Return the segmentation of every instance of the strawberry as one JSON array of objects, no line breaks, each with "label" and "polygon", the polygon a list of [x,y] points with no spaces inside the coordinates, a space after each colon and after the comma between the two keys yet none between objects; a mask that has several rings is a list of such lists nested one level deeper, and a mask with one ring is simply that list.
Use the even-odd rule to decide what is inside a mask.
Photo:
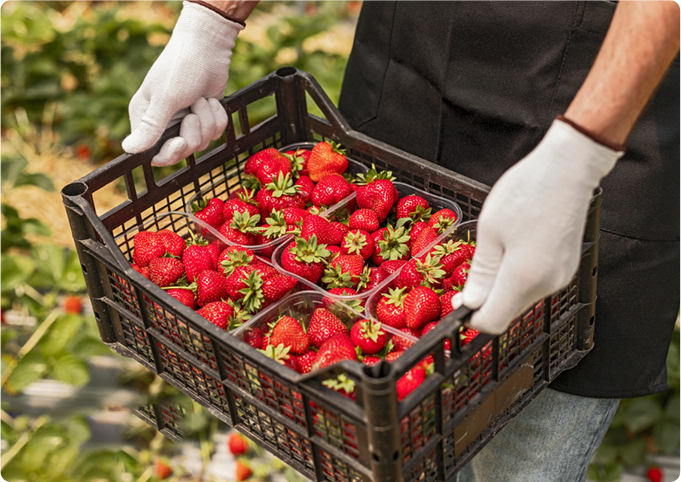
[{"label": "strawberry", "polygon": [[406,288],[399,289],[389,289],[387,293],[383,293],[376,306],[376,317],[380,322],[398,329],[405,327],[405,319],[403,305],[406,294],[405,292]]},{"label": "strawberry", "polygon": [[294,151],[290,150],[285,152],[284,155],[288,156],[291,162],[293,171],[295,173],[299,176],[307,176],[308,174],[307,164],[309,160],[311,153],[309,150],[299,148]]},{"label": "strawberry", "polygon": [[360,256],[365,260],[370,258],[374,251],[374,243],[368,232],[360,229],[354,229],[349,231],[342,241],[340,246],[343,253],[349,255],[355,254]]},{"label": "strawberry", "polygon": [[405,298],[403,304],[405,316],[405,323],[407,327],[414,329],[420,329],[428,323],[439,318],[441,311],[441,303],[437,294],[430,288],[418,286],[412,289]]},{"label": "strawberry", "polygon": [[441,264],[447,278],[451,277],[454,271],[457,267],[468,259],[468,248],[459,241],[455,241],[450,240],[445,243],[434,247],[433,254],[440,257]]},{"label": "strawberry", "polygon": [[390,225],[376,232],[381,233],[376,240],[376,246],[372,258],[372,262],[379,266],[385,261],[392,260],[408,259],[410,250],[408,245],[409,241],[409,237],[404,226],[400,226],[399,223],[397,229]]},{"label": "strawberry", "polygon": [[663,474],[662,469],[656,466],[652,466],[654,467],[651,467],[647,470],[646,475],[647,479],[651,482],[662,482],[663,478]]},{"label": "strawberry", "polygon": [[338,221],[332,221],[331,223],[332,227],[336,230],[337,234],[334,240],[338,240],[340,241],[336,244],[340,244],[350,230],[348,225]]},{"label": "strawberry", "polygon": [[476,330],[469,328],[464,328],[464,331],[461,332],[460,337],[461,342],[461,346],[464,346],[471,342],[474,338],[478,336],[480,332]]},{"label": "strawberry", "polygon": [[78,315],[82,313],[83,305],[81,297],[76,295],[69,295],[64,298],[63,305],[64,310],[67,314],[71,314]]},{"label": "strawberry", "polygon": [[272,328],[269,339],[270,345],[277,346],[281,344],[290,348],[290,354],[300,355],[307,351],[309,344],[309,340],[303,328],[299,322],[290,316],[282,316],[275,324]]},{"label": "strawberry", "polygon": [[[388,362],[392,363],[404,353],[404,350],[396,350],[391,352],[386,355],[385,360]],[[396,338],[398,337],[394,337],[393,340]]]},{"label": "strawberry", "polygon": [[266,306],[282,298],[292,290],[297,283],[297,280],[293,277],[282,274],[278,274],[264,280],[262,287],[262,291],[264,299],[263,304]]},{"label": "strawberry", "polygon": [[156,463],[156,475],[160,480],[164,480],[171,476],[173,472],[172,470],[166,463],[159,459]]},{"label": "strawberry", "polygon": [[355,387],[355,383],[349,378],[344,374],[339,374],[336,378],[324,380],[322,383],[325,387],[332,389],[336,391],[342,395],[356,401]]},{"label": "strawberry", "polygon": [[303,220],[310,214],[305,210],[300,208],[290,207],[283,210],[284,219],[287,226],[296,225],[303,222]]},{"label": "strawberry", "polygon": [[387,342],[387,337],[386,332],[380,327],[382,323],[364,319],[356,322],[351,329],[350,336],[353,343],[359,347],[363,355],[373,355],[381,351]]},{"label": "strawberry", "polygon": [[423,260],[419,259],[413,259],[406,263],[396,279],[396,285],[401,288],[404,287],[415,287],[419,286],[436,287],[440,285],[445,273],[441,268],[438,257],[433,257],[429,254]]},{"label": "strawberry", "polygon": [[293,274],[308,280],[313,283],[317,283],[321,278],[324,271],[324,261],[332,254],[326,249],[326,245],[317,243],[317,238],[314,234],[309,240],[299,238],[294,242],[289,243],[284,250],[281,257],[281,265],[283,269]]},{"label": "strawberry", "polygon": [[131,267],[136,271],[146,278],[149,279],[149,270],[148,266],[146,267],[141,267],[133,263],[131,263]]},{"label": "strawberry", "polygon": [[260,213],[263,219],[267,218],[273,210],[282,210],[288,207],[293,207],[303,209],[305,208],[305,202],[300,192],[300,186],[294,185],[290,174],[279,174],[272,182],[268,183],[257,193],[256,198],[260,211]]},{"label": "strawberry", "polygon": [[255,255],[252,250],[238,247],[228,247],[219,254],[218,261],[218,269],[225,277],[229,277],[238,267],[248,266],[255,262]]},{"label": "strawberry", "polygon": [[370,366],[374,365],[380,362],[381,360],[382,359],[374,356],[366,356],[364,357],[363,357],[362,361],[365,365]]},{"label": "strawberry", "polygon": [[159,258],[163,256],[166,252],[166,248],[162,240],[158,237],[157,233],[148,231],[140,231],[134,235],[133,241],[134,251],[132,256],[135,264],[142,268],[147,267],[152,259]]},{"label": "strawberry", "polygon": [[[249,288],[247,281],[252,273],[255,273],[254,278],[256,278],[255,284],[259,278],[260,284],[262,287],[262,279],[253,267],[249,265],[237,267],[226,279],[226,288],[228,297],[234,301],[242,300],[247,294],[241,291]],[[247,306],[247,311],[251,311]]]},{"label": "strawberry", "polygon": [[[407,338],[402,336],[394,336],[391,340],[393,344],[394,350],[400,352],[406,350],[414,344],[414,342]],[[405,327],[400,329],[400,331],[407,335],[418,338],[420,337],[420,332],[407,327]]]},{"label": "strawberry", "polygon": [[224,203],[220,198],[213,198],[209,200],[204,199],[191,204],[192,210],[196,218],[217,229],[224,223],[223,207]]},{"label": "strawberry", "polygon": [[327,250],[331,253],[328,260],[332,260],[336,258],[339,254],[343,254],[342,250],[339,246],[333,245],[329,245],[331,246],[327,246]]},{"label": "strawberry", "polygon": [[229,304],[221,301],[216,301],[207,304],[196,312],[212,323],[220,328],[225,329],[229,326],[229,318],[233,315],[234,311],[233,307]]},{"label": "strawberry", "polygon": [[242,482],[250,478],[253,473],[250,467],[240,460],[237,460],[236,467],[235,477],[237,482]]},{"label": "strawberry", "polygon": [[246,439],[242,436],[236,432],[232,432],[228,439],[228,448],[231,454],[235,456],[240,456],[247,452],[248,446]]},{"label": "strawberry", "polygon": [[348,334],[349,330],[344,323],[328,310],[324,308],[318,308],[313,312],[308,329],[308,336],[311,346],[318,348],[327,340],[339,333]]},{"label": "strawberry", "polygon": [[320,347],[317,353],[317,356],[313,364],[313,369],[323,368],[334,364],[346,359],[353,360],[357,360],[357,354],[353,344],[349,336],[345,334],[339,333],[326,340]]},{"label": "strawberry", "polygon": [[372,209],[376,214],[379,222],[383,222],[387,217],[390,211],[398,198],[398,194],[392,182],[395,179],[390,171],[383,171],[379,173],[375,170],[375,165],[365,174],[358,174],[360,187],[356,191],[357,198],[356,199],[358,207],[362,209]]},{"label": "strawberry", "polygon": [[411,256],[415,257],[423,251],[430,245],[435,242],[438,236],[437,232],[433,229],[429,227],[424,227],[418,237],[411,245]]},{"label": "strawberry", "polygon": [[453,311],[452,302],[452,298],[459,292],[455,291],[447,291],[440,296],[441,305],[442,307],[441,311],[440,318],[443,318]]},{"label": "strawberry", "polygon": [[343,176],[339,174],[331,174],[320,181],[315,185],[310,197],[310,202],[316,206],[324,206],[329,207],[341,201],[352,194],[353,190],[351,186]]},{"label": "strawberry", "polygon": [[212,302],[222,300],[228,298],[227,281],[224,276],[215,271],[209,270],[205,270],[199,274],[196,280],[197,294],[197,302],[199,306],[204,306]]},{"label": "strawberry", "polygon": [[397,219],[406,218],[411,219],[413,223],[425,221],[426,223],[431,216],[431,209],[427,201],[418,195],[409,195],[399,200],[397,204]]},{"label": "strawberry", "polygon": [[381,264],[381,268],[390,276],[403,267],[407,262],[406,260],[388,260],[390,261],[385,261]]},{"label": "strawberry", "polygon": [[181,257],[186,247],[186,243],[184,239],[180,236],[174,232],[166,229],[162,229],[156,233],[161,240],[165,247],[167,255],[169,255],[177,258]]},{"label": "strawberry", "polygon": [[[425,336],[427,333],[437,326],[438,322],[436,320],[435,322],[431,322],[424,326],[424,327],[421,333],[421,337]],[[451,350],[451,340],[447,339],[446,339],[444,343],[444,348],[447,350]]]},{"label": "strawberry", "polygon": [[224,222],[233,220],[235,212],[244,213],[249,212],[251,216],[260,215],[260,210],[253,204],[248,203],[240,199],[232,199],[226,201],[223,206],[223,216]]},{"label": "strawberry", "polygon": [[279,157],[272,156],[272,158],[265,160],[259,166],[255,176],[263,186],[269,184],[276,178],[281,175],[287,175],[291,178],[293,177],[291,163],[289,159],[279,153]]},{"label": "strawberry", "polygon": [[317,354],[315,351],[309,350],[304,353],[298,357],[298,372],[302,374],[309,373],[312,369],[312,367],[316,358]]},{"label": "strawberry", "polygon": [[[283,212],[274,209],[266,219],[266,223],[259,228],[263,231],[255,235],[255,244],[259,246],[269,243],[287,234],[291,230],[297,227],[287,225]],[[258,254],[265,256],[270,255],[274,251],[274,247],[270,247],[273,249],[268,249],[265,253],[261,247]]]},{"label": "strawberry", "polygon": [[181,261],[175,258],[169,257],[151,259],[149,263],[150,280],[161,287],[166,287],[174,285],[185,273],[184,267]]},{"label": "strawberry", "polygon": [[172,288],[165,290],[168,294],[179,301],[186,306],[194,310],[196,309],[196,298],[193,290],[186,288]]},{"label": "strawberry", "polygon": [[338,232],[327,219],[317,215],[308,215],[303,221],[301,229],[300,237],[304,239],[308,240],[315,234],[320,244],[331,245],[338,245],[342,240],[339,236]]},{"label": "strawberry", "polygon": [[258,350],[268,357],[283,365],[287,366],[293,370],[298,371],[299,368],[298,363],[298,357],[291,353],[291,347],[281,343],[275,346],[271,344],[268,345],[263,349]]},{"label": "strawberry", "polygon": [[411,369],[397,381],[396,385],[398,401],[401,401],[422,383],[426,378],[426,370],[422,365],[417,365]]},{"label": "strawberry", "polygon": [[244,196],[252,199],[256,192],[257,189],[244,187],[242,186],[237,189],[229,194],[228,199],[235,199],[239,198],[240,199]]},{"label": "strawberry", "polygon": [[307,175],[303,175],[295,182],[294,186],[299,186],[299,193],[304,202],[308,203],[312,201],[312,194],[315,188],[315,184]]},{"label": "strawberry", "polygon": [[418,237],[425,228],[430,227],[427,222],[420,221],[415,223],[411,226],[411,230],[409,232],[410,240],[410,244],[413,244],[418,238]]},{"label": "strawberry", "polygon": [[257,259],[250,264],[262,277],[263,281],[267,279],[280,274],[276,269],[269,265]]},{"label": "strawberry", "polygon": [[249,330],[245,332],[243,336],[243,340],[251,346],[257,349],[262,349],[263,345],[267,346],[267,340],[264,333],[262,329],[258,327],[254,327]]},{"label": "strawberry", "polygon": [[448,209],[441,209],[432,215],[428,223],[430,227],[436,230],[438,234],[441,234],[450,227],[454,225],[457,220],[457,216],[452,210]]},{"label": "strawberry", "polygon": [[309,176],[314,182],[319,182],[327,176],[333,174],[343,174],[347,169],[348,165],[348,161],[345,155],[345,151],[341,149],[339,145],[334,143],[320,142],[313,147],[307,165]]},{"label": "strawberry", "polygon": [[208,270],[215,271],[217,267],[215,263],[213,249],[199,244],[193,244],[188,246],[182,256],[182,261],[185,267],[187,279],[188,283],[193,283],[201,272]]},{"label": "strawberry", "polygon": [[269,148],[258,152],[249,157],[246,162],[244,166],[244,173],[250,175],[255,175],[261,165],[265,162],[270,162],[274,159],[278,159],[282,156],[280,152],[275,148]]},{"label": "strawberry", "polygon": [[260,215],[253,216],[248,212],[243,213],[235,212],[232,220],[225,221],[218,231],[229,240],[236,244],[245,245],[253,245],[255,241],[255,235],[259,232],[256,227],[260,219]]},{"label": "strawberry", "polygon": [[453,288],[460,288],[465,285],[470,268],[470,264],[468,262],[464,262],[457,267],[450,278],[450,281]]},{"label": "strawberry", "polygon": [[364,266],[364,261],[361,255],[348,255],[342,254],[331,260],[324,271],[324,276],[321,281],[325,283],[328,289],[342,287],[347,287],[354,288],[359,282]]},{"label": "strawberry", "polygon": [[379,222],[375,212],[369,209],[357,209],[350,217],[348,223],[349,228],[353,230],[357,229],[366,231],[372,233],[379,229]]},{"label": "strawberry", "polygon": [[363,293],[369,291],[375,288],[388,278],[388,275],[386,271],[379,267],[373,267],[365,266],[357,286],[358,292]]}]

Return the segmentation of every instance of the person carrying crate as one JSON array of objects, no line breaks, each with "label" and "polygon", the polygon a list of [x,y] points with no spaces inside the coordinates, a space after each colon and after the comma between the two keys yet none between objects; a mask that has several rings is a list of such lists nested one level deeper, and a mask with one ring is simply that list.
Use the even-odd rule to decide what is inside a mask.
[{"label": "person carrying crate", "polygon": [[[667,389],[665,361],[679,307],[679,7],[674,2],[364,2],[338,108],[356,130],[493,187],[480,213],[477,250],[465,289],[452,302],[476,310],[469,325],[485,333],[499,334],[530,304],[566,285],[578,268],[587,211],[595,188],[603,186],[597,315],[594,350],[575,368],[562,374],[486,446],[458,475],[459,481],[585,481],[587,465],[610,424],[620,399],[657,393]],[[227,124],[227,116],[217,101],[224,93],[234,41],[257,2],[186,1],[171,38],[130,103],[132,133],[122,142],[126,152],[140,152],[153,147],[170,121],[182,118],[180,136],[166,142],[152,162],[157,165],[173,164],[218,138]]]}]

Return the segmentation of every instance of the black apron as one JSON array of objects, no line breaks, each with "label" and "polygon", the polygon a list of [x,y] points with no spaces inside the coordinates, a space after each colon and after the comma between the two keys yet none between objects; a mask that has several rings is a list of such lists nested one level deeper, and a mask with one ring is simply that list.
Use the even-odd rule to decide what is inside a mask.
[{"label": "black apron", "polygon": [[[603,40],[617,4],[609,2],[364,2],[345,76],[339,108],[354,129],[489,185],[537,145],[557,115],[564,113],[588,73]],[[551,387],[573,394],[596,397],[634,397],[667,389],[665,360],[679,306],[679,64],[677,58],[628,140],[626,154],[602,183],[603,193],[595,349],[574,369],[562,374]]]}]

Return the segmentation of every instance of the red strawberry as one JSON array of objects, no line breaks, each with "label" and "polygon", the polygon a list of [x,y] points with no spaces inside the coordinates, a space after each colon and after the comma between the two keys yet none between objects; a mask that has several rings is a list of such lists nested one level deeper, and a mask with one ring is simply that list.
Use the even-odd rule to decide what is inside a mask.
[{"label": "red strawberry", "polygon": [[[394,350],[400,352],[406,350],[414,344],[414,342],[407,338],[402,336],[394,336],[391,340],[393,344]],[[400,331],[407,335],[418,338],[420,337],[420,332],[407,327],[405,327],[400,329]]]},{"label": "red strawberry", "polygon": [[196,202],[191,205],[193,211],[196,218],[217,229],[224,223],[223,209],[224,203],[220,198],[213,198],[209,200],[204,199]]},{"label": "red strawberry", "polygon": [[214,255],[213,248],[209,248],[208,246],[202,246],[197,244],[193,244],[188,247],[183,254],[182,261],[185,267],[188,282],[193,283],[201,272],[208,270],[215,271],[217,267],[213,255]]},{"label": "red strawberry", "polygon": [[131,265],[132,268],[146,278],[149,279],[149,270],[148,266],[146,267],[141,267],[133,263]]},{"label": "red strawberry", "polygon": [[133,252],[133,260],[136,265],[142,268],[147,267],[152,259],[159,258],[163,256],[166,252],[166,248],[161,238],[158,237],[157,233],[148,231],[139,231],[133,238],[134,251]]},{"label": "red strawberry", "polygon": [[166,287],[174,285],[185,273],[184,267],[181,261],[175,258],[169,257],[151,259],[149,263],[150,280],[161,287]]},{"label": "red strawberry", "polygon": [[250,467],[240,460],[237,460],[235,477],[237,482],[242,482],[246,480],[251,477],[253,473]]},{"label": "red strawberry", "polygon": [[428,221],[431,215],[431,210],[427,201],[418,195],[409,195],[399,200],[397,204],[397,219],[405,218],[409,218],[415,223],[417,222]]},{"label": "red strawberry", "polygon": [[298,363],[298,372],[302,374],[309,373],[311,370],[317,355],[318,354],[310,349],[303,354],[299,356],[297,361]]},{"label": "red strawberry", "polygon": [[222,300],[228,298],[227,281],[224,276],[215,271],[209,270],[203,270],[198,276],[196,280],[197,290],[197,301],[199,306],[204,306],[212,302]]},{"label": "red strawberry", "polygon": [[244,213],[249,212],[251,216],[260,215],[260,211],[254,204],[250,204],[245,202],[241,199],[232,199],[226,201],[223,206],[223,218],[225,222],[233,220],[235,212]]},{"label": "red strawberry", "polygon": [[255,176],[263,186],[270,183],[280,175],[287,175],[292,178],[292,169],[290,160],[285,157],[280,153],[278,157],[272,157],[271,159],[265,160],[259,166]]},{"label": "red strawberry", "polygon": [[253,328],[245,332],[243,336],[243,340],[251,346],[257,349],[262,349],[263,345],[267,345],[267,340],[264,333],[262,329],[258,327],[253,327]]},{"label": "red strawberry", "polygon": [[[436,321],[437,322],[432,322],[425,325],[422,331],[421,336],[422,337],[426,335],[427,333],[437,326],[438,322]],[[446,350],[450,350],[451,348],[451,342],[448,338],[444,343],[444,346]]]},{"label": "red strawberry", "polygon": [[381,327],[381,323],[366,319],[357,321],[353,326],[350,333],[351,340],[361,350],[363,355],[372,355],[381,351],[387,342],[387,337],[386,333]]},{"label": "red strawberry", "polygon": [[405,298],[403,304],[405,316],[405,323],[407,327],[414,329],[420,329],[428,323],[439,318],[441,311],[441,303],[437,294],[430,288],[419,286],[411,290]]},{"label": "red strawberry", "polygon": [[64,311],[68,314],[73,314],[78,315],[82,313],[83,306],[81,297],[77,295],[69,295],[64,298],[63,307]]},{"label": "red strawberry", "polygon": [[374,365],[380,362],[381,360],[380,358],[373,356],[365,356],[362,360],[362,361],[365,365],[370,366]]},{"label": "red strawberry", "polygon": [[220,301],[216,301],[208,304],[196,312],[218,327],[223,329],[227,329],[229,325],[229,318],[234,314],[234,309],[228,303]]},{"label": "red strawberry", "polygon": [[436,230],[438,234],[442,234],[445,230],[454,225],[457,220],[457,216],[452,210],[448,209],[441,209],[432,215],[428,222],[430,227]]},{"label": "red strawberry", "polygon": [[196,309],[196,303],[194,291],[190,289],[182,288],[173,288],[165,290],[168,294],[193,310]]},{"label": "red strawberry", "polygon": [[290,316],[282,316],[276,323],[272,329],[269,339],[271,345],[276,346],[282,344],[286,347],[290,347],[290,352],[296,355],[300,355],[307,351],[309,344],[309,340],[303,328],[299,322]]},{"label": "red strawberry", "polygon": [[173,472],[171,468],[165,463],[159,459],[156,463],[156,475],[160,480],[164,480],[171,476]]},{"label": "red strawberry", "polygon": [[245,438],[236,432],[232,432],[228,439],[228,448],[231,454],[235,456],[239,456],[244,454],[248,449],[247,442]]},{"label": "red strawberry", "polygon": [[441,268],[438,257],[434,257],[427,255],[425,259],[413,259],[406,263],[397,277],[395,284],[399,287],[415,287],[419,286],[436,287],[440,284],[445,273]]},{"label": "red strawberry", "polygon": [[663,478],[663,474],[662,470],[658,467],[657,466],[653,466],[648,469],[646,473],[646,476],[650,482],[662,482]]},{"label": "red strawberry", "polygon": [[259,232],[256,227],[260,219],[260,215],[251,216],[248,212],[245,213],[235,212],[232,220],[227,221],[220,227],[219,232],[229,240],[236,244],[245,245],[254,245],[255,241],[255,235]]},{"label": "red strawberry", "polygon": [[180,236],[174,232],[166,229],[162,229],[156,233],[163,243],[166,249],[166,253],[174,257],[179,258],[181,257],[186,247],[186,243],[184,239]]},{"label": "red strawberry", "polygon": [[405,320],[403,304],[406,296],[405,287],[400,289],[389,289],[388,293],[383,294],[376,306],[376,317],[380,322],[398,329],[405,327]]},{"label": "red strawberry", "polygon": [[280,152],[275,148],[269,148],[258,152],[249,157],[246,162],[244,166],[244,173],[250,175],[255,175],[261,165],[265,162],[270,162],[274,159],[278,159],[282,156]]},{"label": "red strawberry", "polygon": [[241,290],[246,290],[249,286],[247,281],[251,273],[255,273],[255,275],[260,281],[260,287],[262,284],[262,279],[253,267],[249,265],[236,267],[234,270],[226,279],[226,285],[227,295],[231,300],[236,301],[242,299],[247,295]]},{"label": "red strawberry", "polygon": [[256,198],[262,218],[267,218],[273,210],[277,210],[281,211],[288,207],[293,207],[303,209],[305,208],[305,202],[302,196],[299,192],[301,188],[297,185],[294,185],[290,174],[279,174],[273,181],[267,184],[257,193]]},{"label": "red strawberry", "polygon": [[[396,350],[386,355],[385,360],[388,362],[392,363],[404,353],[404,350]],[[394,337],[393,340],[394,340],[398,337]]]},{"label": "red strawberry", "polygon": [[364,268],[364,261],[361,255],[348,255],[342,254],[331,260],[324,271],[324,276],[321,281],[325,283],[328,289],[334,288],[347,287],[354,288],[358,284]]},{"label": "red strawberry", "polygon": [[375,238],[376,246],[371,259],[375,264],[380,266],[383,262],[391,260],[405,260],[409,258],[410,249],[409,248],[409,236],[406,232],[406,228],[398,224],[397,229],[390,225],[377,231],[380,235]]},{"label": "red strawberry", "polygon": [[331,253],[328,260],[332,260],[336,258],[339,254],[343,254],[342,250],[339,246],[332,245],[328,246],[327,245],[327,250]]},{"label": "red strawberry", "polygon": [[315,183],[306,175],[302,175],[295,183],[294,185],[299,187],[299,193],[304,202],[307,203],[311,202],[312,198],[312,194],[315,187]]},{"label": "red strawberry", "polygon": [[456,268],[468,259],[468,248],[459,241],[455,242],[451,240],[434,247],[432,252],[434,256],[439,256],[441,264],[447,278],[451,277]]},{"label": "red strawberry", "polygon": [[340,246],[343,253],[347,255],[360,255],[365,260],[370,258],[374,251],[374,242],[368,232],[360,229],[355,229],[348,232],[342,241]]},{"label": "red strawberry", "polygon": [[460,334],[461,346],[464,346],[470,343],[474,338],[478,336],[480,332],[476,330],[469,328],[465,328],[463,332]]},{"label": "red strawberry", "polygon": [[457,267],[450,278],[450,281],[453,288],[460,288],[464,286],[467,280],[468,273],[470,269],[470,265],[468,262],[464,262]]},{"label": "red strawberry", "polygon": [[428,223],[426,222],[421,221],[413,224],[410,231],[409,230],[410,242],[412,245],[418,238],[418,237],[425,228],[429,227]]},{"label": "red strawberry", "polygon": [[384,281],[389,277],[386,271],[379,267],[373,267],[365,266],[361,277],[357,287],[360,293],[364,293],[373,289],[380,285]]},{"label": "red strawberry", "polygon": [[349,336],[345,334],[339,333],[324,342],[320,347],[313,365],[313,369],[323,368],[334,364],[346,359],[353,360],[357,360],[357,354],[353,344]]},{"label": "red strawberry", "polygon": [[409,371],[397,381],[396,385],[398,401],[401,401],[422,383],[426,378],[426,371],[424,367],[420,365],[417,365]]},{"label": "red strawberry", "polygon": [[404,266],[408,262],[405,260],[388,260],[390,261],[385,261],[381,264],[381,268],[390,276]]},{"label": "red strawberry", "polygon": [[298,223],[302,223],[303,221],[309,214],[306,210],[294,207],[284,208],[283,212],[284,218],[286,225],[295,225]]},{"label": "red strawberry", "polygon": [[318,182],[327,176],[333,174],[342,174],[347,170],[348,162],[344,150],[340,149],[340,146],[334,143],[330,144],[326,142],[320,142],[313,147],[307,165],[309,176],[314,182]]},{"label": "red strawberry", "polygon": [[276,269],[269,265],[257,259],[250,264],[260,275],[263,281],[280,274]]},{"label": "red strawberry", "polygon": [[316,235],[319,244],[332,245],[338,245],[343,240],[339,238],[339,233],[331,224],[327,219],[317,215],[308,215],[303,221],[300,237],[304,239],[309,240],[314,235]]},{"label": "red strawberry", "polygon": [[282,298],[292,290],[297,283],[297,280],[293,277],[282,274],[278,274],[264,280],[262,287],[262,291],[264,299],[264,305],[266,306]]},{"label": "red strawberry", "polygon": [[421,232],[416,240],[412,243],[411,250],[411,256],[415,257],[423,251],[437,239],[438,235],[436,231],[429,227],[425,227]]},{"label": "red strawberry", "polygon": [[321,278],[324,271],[324,262],[331,254],[326,248],[325,244],[317,245],[317,238],[314,234],[309,241],[301,238],[288,244],[284,250],[281,257],[281,265],[283,269],[291,273],[308,280],[313,283],[317,283]]},{"label": "red strawberry", "polygon": [[348,223],[350,230],[359,229],[372,233],[379,229],[379,222],[375,212],[369,209],[357,209],[350,217]]},{"label": "red strawberry", "polygon": [[236,268],[251,265],[256,258],[254,253],[249,249],[238,247],[228,247],[219,254],[218,261],[218,265],[217,269],[226,277],[230,276]]},{"label": "red strawberry", "polygon": [[307,164],[309,160],[311,153],[309,150],[299,148],[294,151],[290,150],[283,153],[290,158],[293,171],[295,173],[299,176],[307,176],[308,174]]},{"label": "red strawberry", "polygon": [[310,202],[316,206],[324,206],[329,207],[341,201],[352,194],[353,190],[351,186],[343,176],[339,174],[331,174],[318,182],[312,191],[310,198]]},{"label": "red strawberry", "polygon": [[332,221],[334,222],[331,222],[332,227],[336,230],[338,236],[334,238],[334,240],[338,240],[340,241],[336,244],[340,244],[350,230],[350,228],[345,224],[341,222],[336,221]]},{"label": "red strawberry", "polygon": [[453,310],[452,303],[452,298],[459,292],[455,291],[448,291],[440,296],[441,306],[442,306],[441,311],[440,318],[443,318],[449,314]]},{"label": "red strawberry", "polygon": [[318,308],[313,312],[308,329],[308,336],[311,345],[318,348],[327,340],[339,333],[348,334],[349,331],[345,324],[332,313],[324,308]]},{"label": "red strawberry", "polygon": [[380,223],[385,220],[393,206],[397,202],[398,196],[397,191],[392,183],[393,177],[391,171],[385,171],[378,173],[373,166],[366,175],[362,174],[357,175],[360,179],[359,183],[363,184],[356,190],[358,207],[362,209],[372,209],[376,214]]}]

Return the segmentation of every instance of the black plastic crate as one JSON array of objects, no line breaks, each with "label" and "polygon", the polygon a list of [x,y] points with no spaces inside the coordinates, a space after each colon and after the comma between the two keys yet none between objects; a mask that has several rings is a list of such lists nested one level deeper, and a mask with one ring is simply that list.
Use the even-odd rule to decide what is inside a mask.
[{"label": "black plastic crate", "polygon": [[[311,75],[286,67],[221,100],[229,118],[224,144],[198,159],[190,156],[185,167],[164,179],[156,181],[149,162],[165,140],[178,134],[179,126],[170,127],[154,149],[135,155],[124,155],[61,190],[102,339],[116,352],[135,359],[217,416],[311,479],[337,481],[448,480],[512,418],[561,372],[574,366],[592,347],[596,292],[599,200],[596,196],[589,215],[580,270],[568,287],[547,298],[513,322],[506,333],[497,337],[481,335],[465,347],[459,347],[458,332],[465,309],[452,314],[392,364],[383,363],[370,367],[347,361],[305,377],[285,368],[213,325],[131,269],[126,246],[118,247],[114,239],[147,223],[159,214],[182,209],[189,198],[227,176],[226,191],[239,188],[244,160],[262,148],[325,140],[340,142],[355,160],[392,171],[398,180],[458,202],[466,220],[476,219],[489,187],[359,133],[350,128]],[[401,402],[397,401],[395,383],[406,371],[430,354],[435,358],[435,373]],[[92,193],[120,179],[124,180],[129,200],[98,217]],[[321,381],[345,372],[356,384],[357,402],[324,387]],[[256,126],[249,125],[248,105],[273,96],[277,114]],[[161,411],[145,418],[160,429],[176,426],[176,413]],[[183,337],[168,337],[158,326],[177,326]],[[326,119],[308,114],[308,98],[317,105]],[[135,170],[143,175],[147,189],[137,190],[133,174]],[[445,356],[444,340],[452,340],[451,359]],[[238,122],[242,131],[238,136],[234,123]]]}]

